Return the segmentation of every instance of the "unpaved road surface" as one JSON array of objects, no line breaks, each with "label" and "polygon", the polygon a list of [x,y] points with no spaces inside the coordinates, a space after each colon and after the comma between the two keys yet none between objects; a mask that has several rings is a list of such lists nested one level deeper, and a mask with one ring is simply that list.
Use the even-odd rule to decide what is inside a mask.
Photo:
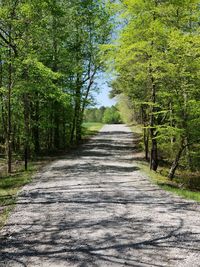
[{"label": "unpaved road surface", "polygon": [[128,128],[123,125],[111,125],[103,128],[100,134],[79,149],[64,158],[49,165],[37,176],[33,183],[25,187],[18,200],[18,204],[1,233],[0,248],[0,266],[21,267],[54,267],[77,266],[82,267],[97,266],[182,266],[187,267],[200,266],[200,211],[199,204],[181,199],[161,190],[156,186],[151,184],[148,178],[142,174],[134,161],[135,153],[133,137]]}]

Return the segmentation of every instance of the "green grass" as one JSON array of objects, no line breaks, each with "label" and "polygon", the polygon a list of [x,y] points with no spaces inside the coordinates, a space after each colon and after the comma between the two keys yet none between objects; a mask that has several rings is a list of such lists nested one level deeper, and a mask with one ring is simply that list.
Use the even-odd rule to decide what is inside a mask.
[{"label": "green grass", "polygon": [[[149,168],[148,163],[144,162],[140,163],[138,163],[138,164],[141,170],[149,176],[154,184],[156,184],[163,189],[172,193],[176,195],[178,195],[184,198],[197,201],[200,202],[200,193],[199,191],[195,191],[184,187],[188,185],[180,182],[182,181],[182,182],[186,179],[180,177],[176,178],[172,181],[170,180],[165,176],[158,172],[154,172],[149,170]],[[164,174],[166,171],[167,170],[164,170]],[[182,174],[184,173],[180,174],[178,175],[184,175]]]},{"label": "green grass", "polygon": [[6,219],[7,219],[10,212],[13,208],[16,202],[16,198],[18,193],[23,186],[31,182],[33,174],[37,169],[38,165],[31,163],[29,165],[29,170],[27,171],[23,171],[22,169],[8,176],[1,177],[0,180],[0,228],[2,228],[5,223]]},{"label": "green grass", "polygon": [[98,133],[98,131],[102,128],[104,124],[103,123],[91,122],[86,122],[88,123],[83,123],[83,139],[87,139],[91,137],[92,136],[93,136]]},{"label": "green grass", "polygon": [[[198,173],[192,173],[186,170],[177,169],[176,173],[176,177],[172,181],[167,178],[168,173],[169,169],[170,166],[163,166],[159,168],[157,172],[150,171],[148,163],[144,161],[141,156],[141,161],[137,162],[141,170],[142,171],[148,175],[153,183],[158,185],[161,188],[172,193],[180,196],[184,198],[194,200],[200,202],[200,174]],[[142,134],[142,125],[131,125],[128,127],[130,127],[133,133]],[[140,143],[138,143],[139,147]]]},{"label": "green grass", "polygon": [[173,193],[180,196],[185,198],[187,199],[194,200],[200,202],[200,192],[196,192],[185,189],[175,188],[174,186],[174,188],[168,185],[160,185],[161,188],[165,190]]}]

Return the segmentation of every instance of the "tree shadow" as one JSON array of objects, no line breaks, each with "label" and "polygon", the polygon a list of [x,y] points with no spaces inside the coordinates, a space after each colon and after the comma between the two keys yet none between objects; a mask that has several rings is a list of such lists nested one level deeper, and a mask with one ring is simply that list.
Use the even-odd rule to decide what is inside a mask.
[{"label": "tree shadow", "polygon": [[[59,266],[62,263],[80,266],[106,266],[110,264],[118,264],[130,266],[160,266],[158,259],[162,259],[166,249],[174,249],[187,250],[189,246],[193,252],[200,252],[199,248],[195,246],[199,241],[199,239],[194,242],[194,234],[183,231],[184,221],[180,218],[176,225],[172,226],[166,226],[162,233],[155,232],[154,237],[146,238],[146,234],[152,234],[152,230],[147,228],[152,222],[152,220],[135,218],[129,218],[126,213],[121,216],[110,216],[107,218],[97,219],[93,218],[81,219],[71,219],[61,215],[57,218],[57,214],[46,220],[36,220],[31,223],[19,223],[20,229],[6,239],[1,240],[0,263],[6,262],[14,265],[16,261],[21,266],[27,266],[23,258],[36,259],[43,262],[50,260]],[[146,259],[153,256],[157,258],[157,262],[150,262]],[[104,233],[100,235],[97,233],[103,229]],[[182,258],[178,256],[172,260],[179,260]],[[11,224],[8,226],[13,228],[17,226]],[[2,251],[6,247],[10,252]],[[146,258],[141,255],[146,254]],[[192,241],[194,245],[190,245]]]},{"label": "tree shadow", "polygon": [[[74,151],[59,163],[52,164],[42,174],[37,182],[30,185],[20,194],[17,206],[0,237],[0,266],[37,266],[37,263],[44,263],[44,266],[75,266],[84,267],[104,266],[177,266],[177,262],[183,261],[185,252],[189,250],[195,253],[200,253],[199,243],[200,235],[198,231],[188,231],[187,213],[195,215],[197,210],[193,203],[173,198],[167,193],[154,186],[139,172],[139,168],[131,163],[135,145],[131,140],[131,134],[122,132],[101,132],[97,137],[82,145],[81,149]],[[172,251],[177,250],[176,256]]]}]

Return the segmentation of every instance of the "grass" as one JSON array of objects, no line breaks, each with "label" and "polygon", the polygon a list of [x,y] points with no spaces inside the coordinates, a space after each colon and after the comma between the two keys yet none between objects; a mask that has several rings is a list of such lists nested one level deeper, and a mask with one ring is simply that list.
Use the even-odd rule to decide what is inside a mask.
[{"label": "grass", "polygon": [[86,140],[98,133],[98,131],[102,128],[104,124],[103,123],[91,122],[86,122],[88,123],[83,123],[83,139]]},{"label": "grass", "polygon": [[160,185],[162,189],[166,190],[167,191],[171,192],[175,194],[185,198],[187,199],[194,200],[198,202],[200,202],[200,192],[196,192],[185,189],[184,188],[182,189],[170,187],[169,185]]},{"label": "grass", "polygon": [[[149,165],[144,159],[143,161],[144,155],[143,156],[142,154],[141,159],[138,163],[139,166],[141,170],[149,176],[153,183],[158,185],[161,188],[172,193],[180,196],[187,199],[194,200],[200,202],[200,174],[198,173],[191,173],[190,171],[178,169],[176,172],[176,176],[172,181],[167,178],[168,173],[170,166],[163,166],[159,168],[157,172],[150,171],[149,166]],[[140,125],[132,125],[128,127],[130,127],[133,133],[142,134],[142,126]],[[140,147],[140,143],[138,143],[138,147]]]},{"label": "grass", "polygon": [[14,207],[16,203],[16,199],[19,192],[22,187],[32,181],[33,174],[40,168],[49,161],[44,160],[44,161],[31,162],[29,163],[29,167],[27,171],[24,171],[22,167],[17,170],[10,175],[5,175],[1,177],[0,178],[0,229],[3,227],[8,217],[10,212]]},{"label": "grass", "polygon": [[[148,175],[153,183],[158,185],[161,188],[176,195],[180,196],[186,199],[194,200],[200,202],[200,191],[196,191],[189,188],[187,188],[188,184],[183,182],[187,180],[186,177],[187,176],[183,177],[184,175],[179,170],[179,175],[181,176],[177,176],[173,181],[170,180],[165,176],[160,173],[163,173],[163,169],[159,169],[158,172],[156,172],[150,171],[149,167],[147,162],[139,162],[138,164],[142,171]],[[165,169],[164,172],[166,171]]]},{"label": "grass", "polygon": [[13,208],[16,202],[16,198],[19,191],[22,187],[31,181],[32,173],[36,170],[36,166],[32,164],[32,166],[30,163],[29,169],[28,171],[24,171],[20,170],[17,172],[10,175],[6,176],[0,178],[0,228],[3,226],[10,212]]}]

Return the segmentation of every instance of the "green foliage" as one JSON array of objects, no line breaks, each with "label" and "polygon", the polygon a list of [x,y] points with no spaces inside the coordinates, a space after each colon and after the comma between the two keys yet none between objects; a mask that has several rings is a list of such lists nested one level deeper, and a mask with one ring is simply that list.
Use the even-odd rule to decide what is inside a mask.
[{"label": "green foliage", "polygon": [[102,123],[111,124],[116,124],[121,123],[121,119],[120,114],[115,106],[111,106],[113,107],[108,108],[110,107],[106,108],[106,109],[104,113],[102,121],[104,122]]},{"label": "green foliage", "polygon": [[121,118],[120,114],[118,110],[115,106],[111,106],[113,107],[108,107],[92,108],[86,109],[84,115],[84,121],[88,123],[92,122],[93,123],[98,123],[110,124],[121,123]]},{"label": "green foliage", "polygon": [[[107,8],[104,0],[70,1],[53,0],[55,1],[37,0],[20,1],[1,1],[0,6],[0,108],[0,142],[2,153],[7,155],[9,150],[27,159],[39,154],[62,149],[80,141],[84,110],[90,103],[90,92],[95,89],[95,78],[98,72],[104,67],[100,57],[100,45],[108,42],[111,28],[110,17],[110,12]],[[101,121],[101,112],[97,111],[96,117]],[[11,153],[8,157],[11,163]]]},{"label": "green foliage", "polygon": [[104,124],[103,123],[95,122],[85,122],[85,124],[84,122],[82,126],[83,128],[83,139],[87,139],[93,136],[98,133],[101,128],[102,128]]},{"label": "green foliage", "polygon": [[[134,118],[139,124],[144,124],[144,140],[146,140],[146,149],[151,152],[157,150],[160,159],[164,158],[169,162],[175,162],[172,166],[175,172],[178,164],[192,170],[199,170],[199,138],[198,133],[200,130],[199,101],[200,97],[199,92],[200,79],[199,76],[200,60],[199,13],[199,1],[153,1],[135,0],[133,1],[118,1],[117,11],[120,16],[122,26],[118,35],[111,45],[103,45],[104,60],[108,57],[108,69],[113,71],[115,78],[112,83],[112,94],[115,95],[123,94],[128,100],[128,103],[119,104],[121,111],[126,109],[130,116],[134,113]],[[131,103],[133,111],[128,112],[129,104]],[[127,114],[122,118],[127,121]]]},{"label": "green foliage", "polygon": [[121,94],[119,95],[118,96],[118,100],[117,107],[119,111],[120,115],[121,118],[124,123],[129,124],[133,124],[131,123],[135,122],[135,118],[133,110],[133,105],[130,100],[126,95]]},{"label": "green foliage", "polygon": [[89,108],[85,110],[84,117],[84,121],[87,122],[98,122],[102,123],[103,119],[104,111],[105,113],[106,108],[102,106],[103,107],[97,108]]}]

